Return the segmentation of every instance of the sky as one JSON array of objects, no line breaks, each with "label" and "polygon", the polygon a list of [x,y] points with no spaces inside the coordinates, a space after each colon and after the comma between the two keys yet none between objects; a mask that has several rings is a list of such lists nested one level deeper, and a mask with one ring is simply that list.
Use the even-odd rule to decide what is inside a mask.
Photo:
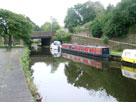
[{"label": "sky", "polygon": [[[56,18],[60,25],[63,26],[64,26],[64,19],[67,13],[67,9],[79,3],[83,3],[89,0],[1,0],[0,4],[0,8],[9,10],[16,13],[21,14],[22,14],[29,17],[33,22],[40,26],[46,22],[46,21],[50,21],[50,19],[51,17]],[[110,4],[116,5],[117,3],[121,1],[122,0],[90,0],[93,1],[98,1],[102,3],[103,4],[105,8]]]}]

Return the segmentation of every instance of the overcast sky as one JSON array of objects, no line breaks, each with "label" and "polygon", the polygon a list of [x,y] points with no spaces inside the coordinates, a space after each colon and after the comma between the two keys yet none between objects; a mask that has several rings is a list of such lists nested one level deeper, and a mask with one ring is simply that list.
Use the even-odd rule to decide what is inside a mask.
[{"label": "overcast sky", "polygon": [[[52,17],[56,18],[60,25],[63,26],[63,22],[67,12],[67,8],[69,8],[78,3],[83,3],[89,0],[1,0],[0,4],[0,8],[5,9],[7,9],[16,13],[19,13],[29,17],[33,22],[40,26],[45,22],[47,21],[51,21],[50,20],[51,15]],[[102,3],[106,8],[108,4],[112,4],[115,5],[122,0],[90,0],[93,1],[98,1]]]}]

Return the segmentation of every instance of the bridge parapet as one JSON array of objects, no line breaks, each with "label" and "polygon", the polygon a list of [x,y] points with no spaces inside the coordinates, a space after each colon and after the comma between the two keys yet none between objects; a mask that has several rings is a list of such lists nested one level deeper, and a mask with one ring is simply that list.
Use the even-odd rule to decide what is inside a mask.
[{"label": "bridge parapet", "polygon": [[51,37],[55,34],[55,30],[54,32],[46,32],[36,31],[38,32],[33,32],[32,37],[33,38],[38,38],[47,37]]}]

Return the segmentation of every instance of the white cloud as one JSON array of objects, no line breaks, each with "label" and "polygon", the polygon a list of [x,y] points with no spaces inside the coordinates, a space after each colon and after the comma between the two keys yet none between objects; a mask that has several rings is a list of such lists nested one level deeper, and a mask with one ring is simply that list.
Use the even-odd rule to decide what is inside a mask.
[{"label": "white cloud", "polygon": [[[49,21],[50,21],[50,16],[51,16],[57,19],[61,26],[62,24],[63,26],[63,21],[65,17],[67,12],[67,8],[69,8],[74,5],[78,3],[83,3],[89,0],[2,0],[0,4],[0,8],[7,9],[14,12],[26,15],[26,16],[30,17],[30,19],[34,22],[39,25],[42,25],[44,22]],[[115,5],[116,3],[122,1],[120,0],[91,0],[94,1],[100,1],[105,7],[110,3]]]}]

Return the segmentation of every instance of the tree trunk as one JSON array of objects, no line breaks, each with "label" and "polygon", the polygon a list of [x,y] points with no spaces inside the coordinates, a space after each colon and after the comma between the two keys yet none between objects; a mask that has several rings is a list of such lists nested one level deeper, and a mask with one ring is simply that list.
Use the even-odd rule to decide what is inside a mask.
[{"label": "tree trunk", "polygon": [[11,46],[12,44],[12,37],[13,36],[9,35],[8,47],[9,48],[13,47]]}]

